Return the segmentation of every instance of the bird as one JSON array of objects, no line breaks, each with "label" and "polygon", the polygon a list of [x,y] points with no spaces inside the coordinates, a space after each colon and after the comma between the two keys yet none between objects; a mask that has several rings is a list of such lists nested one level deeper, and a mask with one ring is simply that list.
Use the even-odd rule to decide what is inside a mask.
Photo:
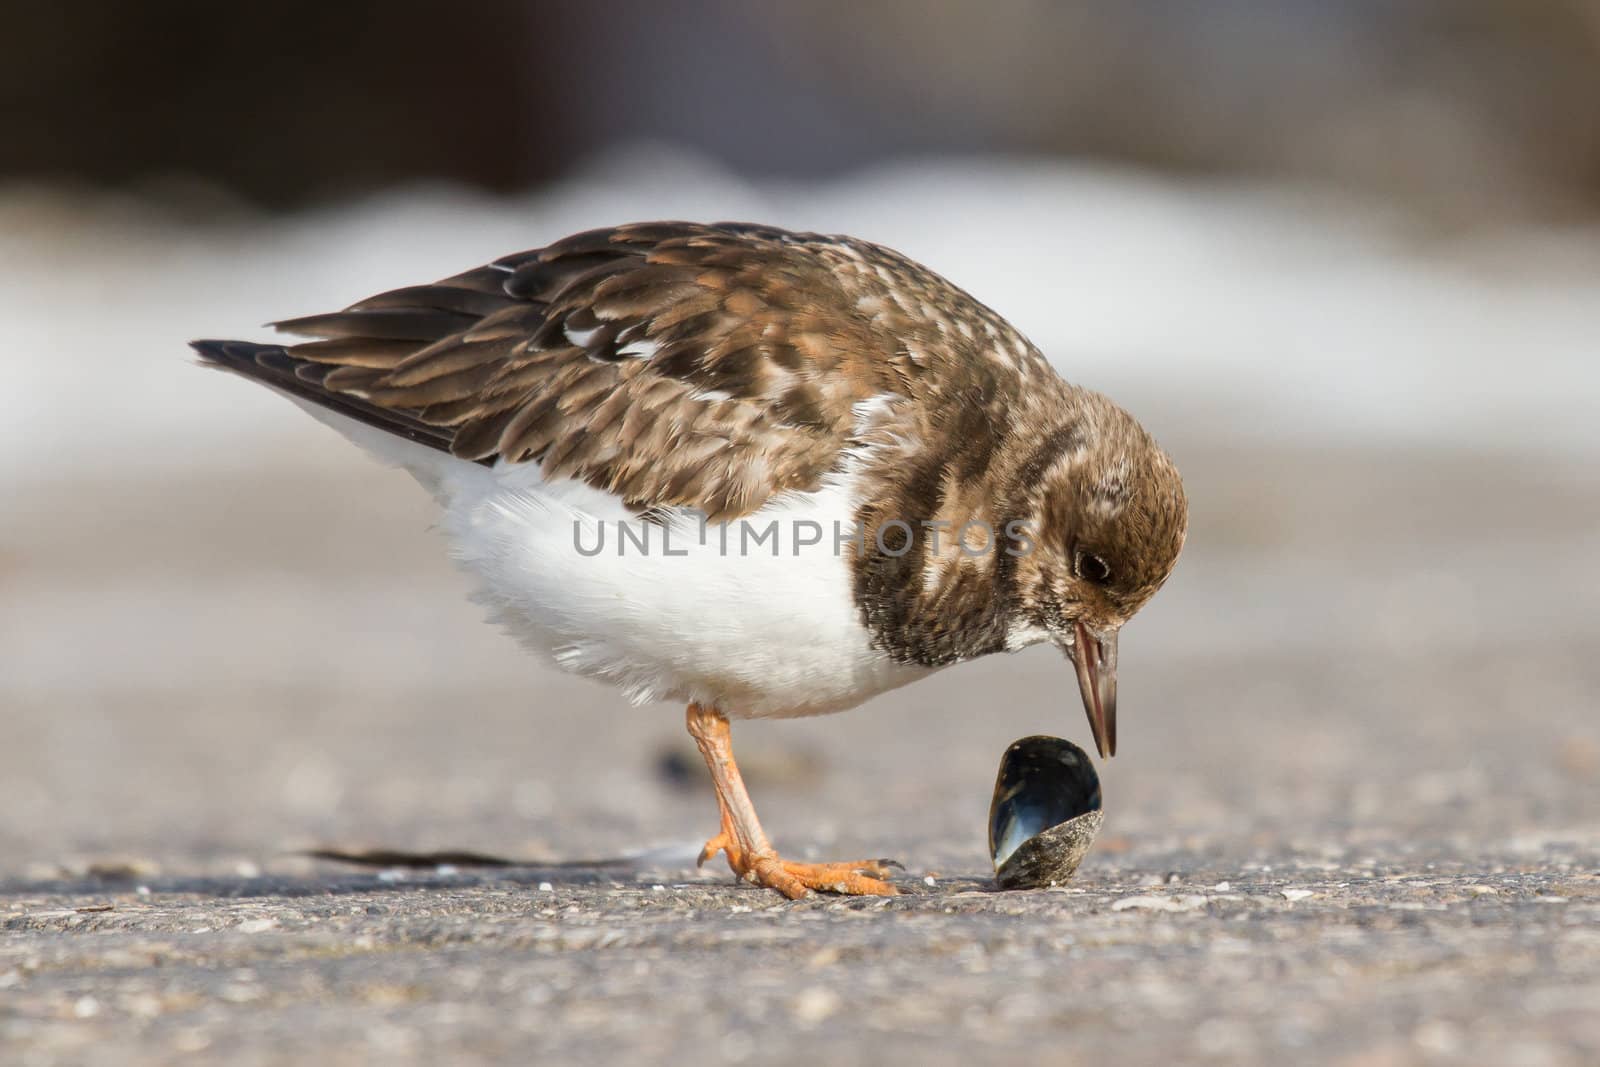
[{"label": "bird", "polygon": [[1131,415],[1102,394],[1064,380],[1035,345],[996,312],[933,271],[878,243],[757,224],[656,221],[593,229],[434,282],[386,291],[337,311],[270,323],[296,341],[191,341],[202,362],[276,390],[386,464],[407,470],[436,500],[450,548],[494,622],[559,668],[611,683],[634,703],[670,701],[685,707],[686,725],[710,772],[721,820],[699,863],[722,853],[737,878],[796,899],[812,894],[895,895],[889,861],[802,863],[783,858],[765,835],[733,755],[730,720],[836,713],[962,662],[1049,642],[1070,660],[1100,758],[1116,753],[1118,632],[1170,576],[1186,538],[1188,503],[1175,463]]}]

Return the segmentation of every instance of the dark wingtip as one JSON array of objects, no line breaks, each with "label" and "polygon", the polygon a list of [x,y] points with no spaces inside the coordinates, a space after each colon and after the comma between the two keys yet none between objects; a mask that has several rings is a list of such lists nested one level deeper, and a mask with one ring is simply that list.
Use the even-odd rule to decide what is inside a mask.
[{"label": "dark wingtip", "polygon": [[225,362],[225,341],[210,339],[197,339],[188,342],[189,346],[203,359],[213,362]]},{"label": "dark wingtip", "polygon": [[218,339],[198,339],[187,342],[197,357],[196,364],[203,367],[236,372],[243,372],[247,366],[253,362],[252,357],[237,350],[235,342]]},{"label": "dark wingtip", "polygon": [[[199,365],[239,375],[382,430],[447,453],[451,451],[451,437],[448,430],[424,422],[405,412],[379,408],[359,398],[328,390],[318,376],[302,377],[300,370],[307,367],[322,369],[310,361],[298,359],[283,345],[234,340],[198,339],[188,343],[200,358]],[[477,462],[492,466],[496,458],[487,457]]]},{"label": "dark wingtip", "polygon": [[267,345],[243,341],[215,339],[198,339],[189,341],[190,346],[204,362],[232,368],[242,368],[257,364],[263,355],[270,357],[285,351],[282,345]]}]

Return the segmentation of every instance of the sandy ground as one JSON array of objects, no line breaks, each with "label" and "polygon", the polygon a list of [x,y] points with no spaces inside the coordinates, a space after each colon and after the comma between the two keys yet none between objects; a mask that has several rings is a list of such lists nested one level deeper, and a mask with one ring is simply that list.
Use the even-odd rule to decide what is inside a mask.
[{"label": "sandy ground", "polygon": [[[114,198],[0,189],[0,730],[0,1063],[711,1062],[1090,1062],[1591,1064],[1600,1061],[1600,519],[1599,244],[1581,230],[1457,235],[1288,191],[1172,182],[1061,163],[921,162],[820,186],[749,185],[679,156],[627,152],[559,185],[506,201],[422,188],[282,219],[245,216],[207,226]],[[1040,731],[1089,740],[1069,666],[1048,649],[971,664],[829,720],[739,725],[735,740],[769,833],[797,858],[896,857],[908,868],[896,900],[785,902],[691,863],[716,814],[674,707],[627,708],[611,691],[537,666],[481,622],[433,534],[425,496],[271,396],[183,363],[186,336],[244,335],[263,319],[325,309],[597,224],[656,217],[751,218],[878,238],[934,265],[1012,318],[1066,371],[1136,411],[1179,460],[1195,510],[1179,572],[1122,638],[1120,757],[1103,767],[1107,827],[1070,890],[991,892],[984,828],[996,763],[1011,740]],[[513,869],[366,871],[305,858],[316,847],[481,850],[527,861]]]},{"label": "sandy ground", "polygon": [[[1196,502],[1192,545],[1171,585],[1124,635],[1122,755],[1104,768],[1107,827],[1072,889],[1000,894],[986,884],[985,817],[998,755],[1017,736],[1049,731],[1088,742],[1069,667],[1046,650],[969,665],[832,719],[736,727],[758,805],[778,845],[798,857],[894,856],[907,865],[900,899],[785,902],[690,861],[715,814],[705,784],[668,772],[689,748],[676,707],[628,708],[606,689],[540,669],[478,619],[433,535],[423,494],[308,424],[278,449],[157,477],[67,479],[23,489],[0,532],[0,707],[0,1058],[9,1063],[331,1062],[627,1062],[1006,1061],[1587,1064],[1600,1059],[1600,662],[1595,659],[1600,490],[1584,466],[1416,448],[1328,453],[1168,434]],[[314,846],[479,849],[529,860],[512,870],[358,871],[299,855]],[[632,855],[620,865],[561,864]]]}]

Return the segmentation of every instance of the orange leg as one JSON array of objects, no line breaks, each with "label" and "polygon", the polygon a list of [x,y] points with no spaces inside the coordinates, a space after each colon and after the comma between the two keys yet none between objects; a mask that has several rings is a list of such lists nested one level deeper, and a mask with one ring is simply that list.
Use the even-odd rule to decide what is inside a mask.
[{"label": "orange leg", "polygon": [[721,816],[721,829],[703,848],[700,858],[701,865],[719,851],[726,853],[731,870],[743,880],[776,890],[793,900],[817,890],[854,895],[895,895],[898,891],[887,880],[891,873],[883,861],[813,864],[784,861],[771,846],[762,829],[732,754],[729,721],[720,711],[691,703],[687,710],[687,726],[711,772]]}]

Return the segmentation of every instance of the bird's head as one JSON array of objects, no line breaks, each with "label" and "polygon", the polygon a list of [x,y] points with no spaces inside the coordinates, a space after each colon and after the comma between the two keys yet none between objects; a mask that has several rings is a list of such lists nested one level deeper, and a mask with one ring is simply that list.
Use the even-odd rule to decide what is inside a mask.
[{"label": "bird's head", "polygon": [[1057,447],[1030,472],[1024,494],[1030,544],[1017,560],[1018,613],[1023,627],[1054,642],[1074,663],[1085,708],[1100,756],[1114,755],[1116,747],[1116,695],[1118,634],[1121,626],[1149,600],[1171,573],[1185,540],[1188,507],[1180,475],[1167,455],[1132,417],[1096,393],[1083,395],[1084,409],[1056,437]]}]

